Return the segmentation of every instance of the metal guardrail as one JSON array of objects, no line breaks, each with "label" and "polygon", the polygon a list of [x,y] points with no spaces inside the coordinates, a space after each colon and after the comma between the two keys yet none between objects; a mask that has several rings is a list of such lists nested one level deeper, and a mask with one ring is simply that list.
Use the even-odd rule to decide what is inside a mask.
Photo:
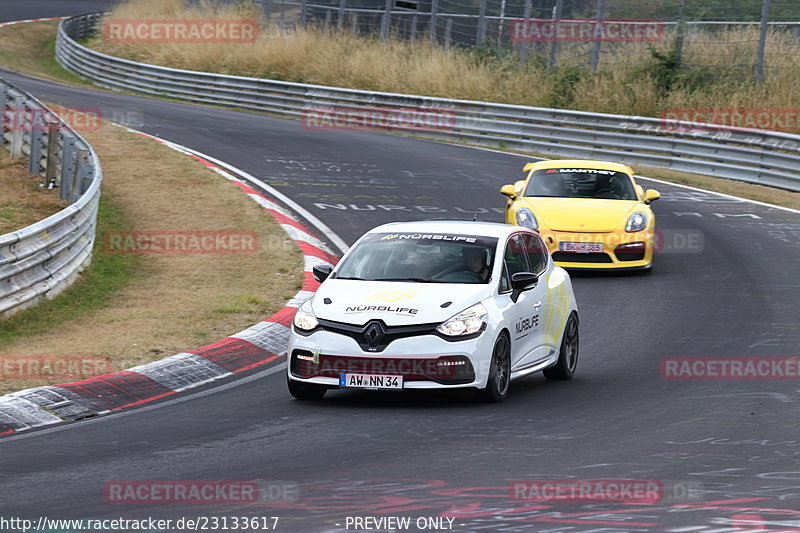
[{"label": "metal guardrail", "polygon": [[[72,202],[68,207],[49,217],[23,229],[0,236],[0,317],[5,317],[32,305],[44,298],[51,298],[71,284],[90,261],[94,239],[102,173],[96,153],[88,143],[53,112],[29,94],[0,79],[0,146],[6,146],[13,158],[26,158],[29,172],[42,177],[45,185],[58,187],[60,199]],[[0,188],[4,178],[0,174]]]},{"label": "metal guardrail", "polygon": [[102,87],[170,97],[190,101],[258,111],[305,120],[311,128],[315,121],[335,121],[335,126],[364,127],[364,116],[379,114],[382,120],[410,116],[437,123],[434,127],[396,127],[421,137],[527,151],[555,156],[613,160],[638,165],[706,175],[800,191],[800,135],[634,116],[616,115],[356,90],[175,69],[146,64],[106,55],[78,44],[75,40],[91,35],[101,12],[68,18],[60,23],[56,45],[56,58],[64,68]]}]

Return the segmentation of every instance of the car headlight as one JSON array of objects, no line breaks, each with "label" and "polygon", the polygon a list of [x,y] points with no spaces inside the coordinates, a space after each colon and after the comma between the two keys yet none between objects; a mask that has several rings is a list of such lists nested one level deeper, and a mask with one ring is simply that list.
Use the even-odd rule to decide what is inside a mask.
[{"label": "car headlight", "polygon": [[446,336],[454,337],[470,335],[479,332],[486,325],[487,311],[482,304],[478,303],[452,317],[435,328],[438,332]]},{"label": "car headlight", "polygon": [[303,331],[310,331],[316,328],[319,324],[317,319],[313,312],[311,304],[311,299],[307,299],[300,307],[297,311],[294,317],[293,323],[296,328]]},{"label": "car headlight", "polygon": [[526,208],[520,208],[516,213],[516,219],[517,225],[523,226],[532,229],[538,229],[538,223],[533,213],[530,209]]},{"label": "car headlight", "polygon": [[629,218],[625,228],[627,232],[636,232],[644,230],[647,225],[647,215],[643,212],[634,212]]}]

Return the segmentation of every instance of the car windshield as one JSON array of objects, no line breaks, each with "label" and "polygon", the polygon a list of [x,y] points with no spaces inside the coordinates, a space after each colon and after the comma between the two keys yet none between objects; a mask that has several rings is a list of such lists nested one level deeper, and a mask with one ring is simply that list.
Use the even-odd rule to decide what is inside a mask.
[{"label": "car windshield", "polygon": [[637,199],[631,178],[628,174],[609,170],[578,168],[560,168],[556,169],[541,169],[534,172],[525,191],[525,196],[546,197],[586,198],[597,199],[632,200]]},{"label": "car windshield", "polygon": [[372,281],[392,281],[426,283],[462,283],[477,284],[489,282],[497,243],[497,238],[472,235],[401,233],[377,233],[365,236],[338,267],[334,277],[338,279],[352,279]]}]

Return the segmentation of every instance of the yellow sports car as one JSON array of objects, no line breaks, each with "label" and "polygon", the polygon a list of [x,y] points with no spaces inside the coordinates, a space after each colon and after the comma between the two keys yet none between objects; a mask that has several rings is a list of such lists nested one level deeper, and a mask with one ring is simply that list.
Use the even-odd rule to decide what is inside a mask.
[{"label": "yellow sports car", "polygon": [[501,187],[500,192],[508,197],[506,212],[506,222],[538,230],[547,244],[556,264],[568,269],[647,270],[652,268],[654,246],[655,218],[649,204],[661,196],[657,191],[650,189],[646,191],[635,182],[632,169],[626,165],[611,162],[576,160],[548,160],[526,164],[523,170],[528,173],[527,179]]}]

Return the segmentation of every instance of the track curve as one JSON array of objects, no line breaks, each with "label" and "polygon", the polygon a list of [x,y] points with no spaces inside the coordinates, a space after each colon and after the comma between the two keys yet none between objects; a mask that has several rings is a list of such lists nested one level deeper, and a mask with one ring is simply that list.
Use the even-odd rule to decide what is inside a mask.
[{"label": "track curve", "polygon": [[[280,364],[172,400],[115,415],[0,440],[0,516],[64,518],[220,516],[281,516],[278,531],[343,531],[347,515],[455,516],[454,531],[680,531],[710,531],[745,515],[761,515],[765,521],[800,521],[797,465],[800,455],[798,390],[795,381],[665,381],[659,375],[659,360],[671,356],[800,356],[797,265],[800,258],[800,214],[659,183],[664,198],[655,204],[660,230],[702,236],[700,253],[661,253],[651,276],[574,276],[574,284],[582,315],[582,356],[575,381],[550,384],[537,375],[516,383],[509,401],[499,406],[477,405],[468,394],[332,394],[322,403],[293,402],[286,392]],[[518,177],[523,157],[367,132],[333,132],[305,130],[300,122],[70,87],[3,73],[10,81],[43,98],[76,107],[102,108],[106,116],[123,113],[143,119],[138,128],[236,165],[296,200],[350,243],[366,228],[384,221],[471,217],[476,210],[484,220],[501,220],[499,186]],[[245,505],[111,504],[104,500],[103,487],[110,480],[283,480],[298,484],[300,499]],[[510,500],[507,487],[514,479],[653,479],[668,485],[695,483],[698,499],[639,505],[570,503],[541,505]],[[58,15],[46,1],[21,18]]]}]

